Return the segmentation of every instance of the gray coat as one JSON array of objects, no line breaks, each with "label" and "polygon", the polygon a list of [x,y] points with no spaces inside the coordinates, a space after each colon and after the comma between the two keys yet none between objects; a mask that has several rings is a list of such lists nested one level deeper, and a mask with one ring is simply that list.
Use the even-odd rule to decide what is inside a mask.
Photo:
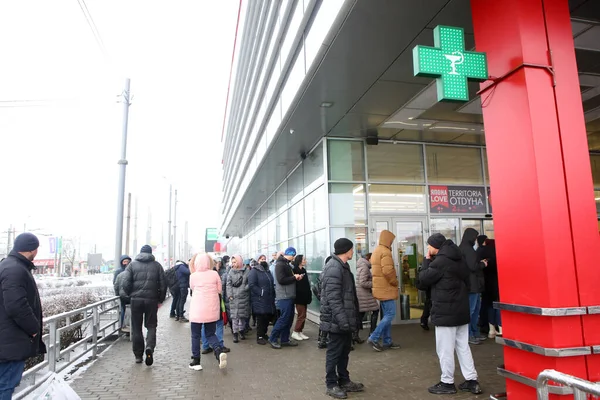
[{"label": "gray coat", "polygon": [[377,301],[373,296],[372,291],[372,275],[370,270],[371,266],[370,262],[364,258],[360,258],[357,263],[357,283],[356,288],[359,305],[359,312],[366,312],[379,310],[379,305]]},{"label": "gray coat", "polygon": [[292,299],[296,299],[296,279],[293,272],[293,266],[284,256],[280,256],[276,263],[275,270],[275,280],[276,300]]},{"label": "gray coat", "polygon": [[250,318],[250,295],[248,281],[248,269],[234,269],[232,268],[227,275],[226,292],[229,299],[230,318]]}]

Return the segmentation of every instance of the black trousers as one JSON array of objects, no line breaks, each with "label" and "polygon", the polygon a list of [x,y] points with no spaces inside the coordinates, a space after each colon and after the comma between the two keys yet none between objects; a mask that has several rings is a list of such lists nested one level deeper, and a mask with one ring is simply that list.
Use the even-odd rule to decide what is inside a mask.
[{"label": "black trousers", "polygon": [[254,314],[256,318],[257,322],[257,339],[261,338],[265,338],[267,334],[270,321],[272,320],[273,316],[272,314]]},{"label": "black trousers", "polygon": [[426,325],[428,325],[428,321],[430,316],[432,304],[430,292],[427,292],[423,311],[421,318],[421,324]]},{"label": "black trousers", "polygon": [[[142,357],[146,348],[148,348],[154,351],[156,344],[157,315],[158,307],[158,301],[154,300],[139,299],[133,298],[131,301],[131,335],[133,352],[136,357]],[[144,342],[144,338],[142,330],[143,325],[147,330],[146,344]]]},{"label": "black trousers", "polygon": [[342,385],[350,382],[350,378],[348,370],[349,356],[352,345],[352,335],[351,331],[346,333],[329,333],[329,341],[327,346],[326,359],[326,384],[327,388],[331,388],[337,385]]}]

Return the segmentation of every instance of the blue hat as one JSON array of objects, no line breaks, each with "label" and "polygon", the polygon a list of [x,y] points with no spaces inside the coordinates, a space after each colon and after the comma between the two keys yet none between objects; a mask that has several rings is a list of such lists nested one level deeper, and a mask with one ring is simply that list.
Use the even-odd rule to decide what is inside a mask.
[{"label": "blue hat", "polygon": [[26,252],[30,252],[36,250],[39,246],[39,241],[37,237],[31,233],[27,232],[19,235],[15,238],[13,246],[13,251],[21,253]]},{"label": "blue hat", "polygon": [[289,247],[285,250],[284,255],[287,256],[296,256],[296,249],[292,247]]}]

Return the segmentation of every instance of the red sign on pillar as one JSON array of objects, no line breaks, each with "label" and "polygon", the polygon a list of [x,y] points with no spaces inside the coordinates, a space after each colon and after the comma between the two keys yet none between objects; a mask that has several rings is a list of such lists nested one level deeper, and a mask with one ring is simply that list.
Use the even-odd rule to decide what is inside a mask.
[{"label": "red sign on pillar", "polygon": [[[505,350],[505,368],[513,374],[535,379],[542,370],[550,368],[594,381],[600,380],[600,355],[589,355],[592,345],[600,345],[600,315],[589,315],[586,307],[600,305],[600,291],[596,289],[600,278],[600,269],[593,262],[600,250],[590,165],[568,6],[565,0],[507,0],[503,1],[471,0],[477,51],[487,52],[489,73],[496,81],[482,84],[482,100],[491,188],[494,194],[494,217],[499,273],[501,303],[546,308],[559,312],[570,308],[574,316],[539,316],[528,312],[502,311],[504,338],[514,344],[529,344],[537,347],[507,346]],[[519,400],[536,399],[535,388],[507,379],[508,399]],[[572,350],[573,356],[548,356],[566,349]],[[514,206],[516,197],[520,207]]]}]

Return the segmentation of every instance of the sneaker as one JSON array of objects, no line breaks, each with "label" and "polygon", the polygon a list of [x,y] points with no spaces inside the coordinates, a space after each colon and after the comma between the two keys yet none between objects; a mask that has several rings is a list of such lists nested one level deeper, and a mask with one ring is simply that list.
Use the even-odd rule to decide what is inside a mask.
[{"label": "sneaker", "polygon": [[335,386],[331,388],[327,388],[326,393],[329,396],[338,399],[345,399],[348,397],[346,392],[343,390],[338,386]]},{"label": "sneaker", "polygon": [[260,345],[266,345],[267,343],[267,342],[264,338],[260,337],[261,338],[257,338],[257,344]]},{"label": "sneaker", "polygon": [[392,349],[397,350],[395,349],[400,349],[401,347],[400,345],[392,342],[390,345],[383,345],[383,347],[385,350]]},{"label": "sneaker", "polygon": [[183,317],[181,317],[180,319],[179,317],[179,322],[185,323],[189,323],[190,322],[187,318]]},{"label": "sneaker", "polygon": [[470,392],[473,394],[481,394],[482,390],[477,380],[467,380],[459,385],[459,389],[462,391]]},{"label": "sneaker", "polygon": [[269,341],[269,343],[273,349],[281,349],[282,346],[279,343],[275,342]]},{"label": "sneaker", "polygon": [[137,364],[141,364],[143,361],[143,359],[140,355],[139,357],[135,357],[135,363]]},{"label": "sneaker", "polygon": [[439,382],[439,383],[429,388],[428,389],[429,392],[433,394],[456,394],[457,390],[454,384],[448,384],[441,382]]},{"label": "sneaker", "polygon": [[481,345],[481,341],[476,338],[472,337],[470,337],[469,340],[469,344],[474,345]]},{"label": "sneaker", "polygon": [[232,350],[231,349],[225,346],[222,346],[222,352],[224,353],[228,353]]},{"label": "sneaker", "polygon": [[428,331],[431,329],[429,327],[428,324],[424,323],[421,323],[420,326],[421,326],[423,330]]},{"label": "sneaker", "polygon": [[222,369],[226,368],[227,366],[227,353],[222,352],[219,356],[219,368]]},{"label": "sneaker", "polygon": [[212,353],[213,351],[213,349],[211,348],[206,348],[208,349],[203,349],[201,352],[201,354],[205,355],[206,354]]},{"label": "sneaker", "polygon": [[478,335],[477,338],[480,342],[482,342],[486,340],[487,340],[487,335]]},{"label": "sneaker", "polygon": [[299,334],[302,338],[304,340],[308,340],[311,338],[309,337],[303,333],[301,331]]},{"label": "sneaker", "polygon": [[298,345],[298,343],[294,341],[290,340],[290,341],[281,343],[281,347],[297,347]]},{"label": "sneaker", "polygon": [[202,367],[200,363],[200,359],[198,358],[192,358],[192,362],[189,364],[189,368],[196,371],[201,371],[202,369]]},{"label": "sneaker", "polygon": [[348,392],[360,392],[364,391],[364,386],[362,383],[354,382],[350,381],[350,382],[343,384],[339,386],[343,391]]},{"label": "sneaker", "polygon": [[147,366],[151,366],[153,363],[153,350],[149,348],[145,351],[146,356],[145,363]]},{"label": "sneaker", "polygon": [[381,344],[374,342],[369,338],[367,341],[373,348],[375,351],[380,352],[384,351],[383,345],[382,347]]},{"label": "sneaker", "polygon": [[302,341],[303,339],[301,335],[300,334],[300,333],[294,331],[291,336],[291,338],[297,341]]}]

